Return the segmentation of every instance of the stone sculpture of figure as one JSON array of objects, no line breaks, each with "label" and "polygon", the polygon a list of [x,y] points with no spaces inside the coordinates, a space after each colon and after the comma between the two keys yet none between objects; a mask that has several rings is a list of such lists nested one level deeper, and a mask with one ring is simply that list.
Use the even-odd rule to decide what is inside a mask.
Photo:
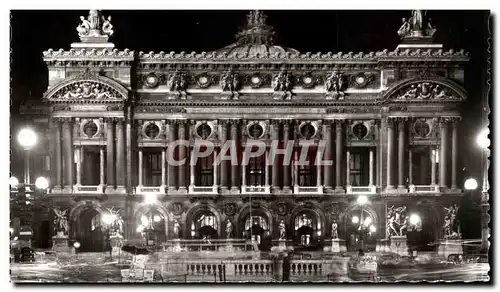
[{"label": "stone sculpture of figure", "polygon": [[168,84],[170,91],[182,91],[184,90],[186,85],[185,74],[178,72],[173,73],[175,74],[170,75],[169,79]]},{"label": "stone sculpture of figure", "polygon": [[402,236],[406,235],[407,230],[408,226],[408,218],[409,220],[408,216],[405,216],[405,218],[403,222],[400,227],[399,231],[399,235]]},{"label": "stone sculpture of figure", "polygon": [[80,36],[85,36],[89,34],[90,28],[91,26],[89,21],[85,19],[85,17],[84,16],[80,16],[81,23],[76,28],[79,35]]},{"label": "stone sculpture of figure", "polygon": [[446,216],[444,220],[444,224],[443,229],[445,239],[450,237],[452,233],[451,228],[451,221],[450,217]]},{"label": "stone sculpture of figure", "polygon": [[90,24],[90,29],[93,30],[100,30],[101,28],[101,23],[100,12],[97,10],[90,10],[88,19]]},{"label": "stone sculpture of figure", "polygon": [[330,238],[334,239],[338,239],[338,230],[337,232],[338,226],[338,224],[335,219],[332,224],[332,237]]},{"label": "stone sculpture of figure", "polygon": [[[448,208],[443,208],[446,210],[445,221],[445,226],[450,226],[446,228],[450,229],[449,230],[448,237],[453,235],[454,233],[456,237],[460,236],[459,230],[459,226],[458,222],[456,218],[458,213],[459,208],[460,207],[455,204],[454,205]],[[448,218],[449,222],[446,221]],[[445,236],[447,235],[445,232]],[[445,227],[442,228],[445,229]]]},{"label": "stone sculpture of figure", "polygon": [[398,29],[398,33],[400,36],[404,36],[409,34],[410,32],[411,26],[409,22],[406,18],[403,18],[403,23],[399,30]]},{"label": "stone sculpture of figure", "polygon": [[286,72],[280,71],[274,78],[274,91],[288,91],[290,88],[290,78]]},{"label": "stone sculpture of figure", "polygon": [[65,236],[68,231],[69,228],[67,216],[67,210],[62,210],[58,208],[53,208],[54,214],[54,223],[53,221],[55,231],[59,234],[63,233]]},{"label": "stone sculpture of figure", "polygon": [[176,219],[174,222],[174,235],[176,239],[179,239],[180,233],[180,225],[178,221]]},{"label": "stone sculpture of figure", "polygon": [[247,24],[249,28],[257,27],[261,27],[264,26],[266,17],[261,11],[256,10],[254,11],[250,11],[250,12],[247,17]]},{"label": "stone sculpture of figure", "polygon": [[112,31],[113,26],[111,23],[111,16],[108,16],[108,17],[106,20],[103,15],[102,17],[103,23],[102,28],[102,32],[107,35],[110,36],[112,36],[114,32],[113,29]]},{"label": "stone sculpture of figure", "polygon": [[397,236],[398,234],[398,232],[395,226],[396,225],[395,221],[395,217],[393,216],[388,216],[386,231],[386,234],[389,239],[392,236]]},{"label": "stone sculpture of figure", "polygon": [[334,92],[339,94],[339,93],[343,92],[344,88],[344,74],[335,70],[328,75],[327,76],[325,83],[325,88],[327,92]]},{"label": "stone sculpture of figure", "polygon": [[232,233],[233,229],[233,227],[231,222],[228,218],[226,225],[226,236],[227,238],[231,238]]},{"label": "stone sculpture of figure", "polygon": [[233,73],[232,71],[228,71],[228,72],[223,74],[221,78],[220,84],[222,89],[222,91],[231,91],[229,92],[237,91],[239,85],[238,74]]},{"label": "stone sculpture of figure", "polygon": [[423,11],[421,10],[413,10],[412,13],[411,21],[412,27],[413,30],[418,31],[423,29]]},{"label": "stone sculpture of figure", "polygon": [[284,220],[281,220],[279,226],[279,239],[282,240],[280,239],[285,239],[286,235],[286,229],[285,225]]},{"label": "stone sculpture of figure", "polygon": [[404,94],[399,97],[399,99],[413,99],[417,97],[417,93],[418,89],[416,85],[414,84],[412,85],[411,85],[410,89],[404,93]]}]

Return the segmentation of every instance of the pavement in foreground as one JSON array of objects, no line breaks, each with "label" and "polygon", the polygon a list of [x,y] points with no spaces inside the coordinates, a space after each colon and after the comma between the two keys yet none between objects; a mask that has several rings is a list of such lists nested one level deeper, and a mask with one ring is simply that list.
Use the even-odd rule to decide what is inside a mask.
[{"label": "pavement in foreground", "polygon": [[[469,263],[443,266],[432,264],[403,265],[395,267],[379,267],[376,275],[359,274],[351,270],[347,275],[341,276],[307,277],[290,275],[290,282],[357,282],[362,281],[395,282],[402,281],[406,282],[421,281],[433,282],[438,281],[488,281],[489,264],[485,263]],[[59,261],[47,261],[31,263],[11,263],[11,281],[18,283],[61,282],[113,283],[122,282],[120,270],[129,267],[118,263],[118,261],[101,262],[90,261],[82,259],[74,260],[63,262]],[[219,276],[208,275],[204,276],[189,276],[179,275],[163,279],[156,277],[154,282],[189,282],[193,283],[200,282],[220,283]],[[276,282],[271,276],[267,278],[259,277],[253,278],[246,276],[244,278],[226,277],[227,282],[237,282],[241,281],[250,282],[257,281]]]}]

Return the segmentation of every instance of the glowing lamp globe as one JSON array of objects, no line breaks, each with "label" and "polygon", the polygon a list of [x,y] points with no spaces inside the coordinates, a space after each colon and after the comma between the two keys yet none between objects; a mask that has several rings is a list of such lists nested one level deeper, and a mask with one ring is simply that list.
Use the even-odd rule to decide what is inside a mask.
[{"label": "glowing lamp globe", "polygon": [[476,141],[479,146],[484,149],[488,148],[490,145],[490,139],[488,139],[488,136],[490,132],[488,128],[487,128],[480,132],[480,133],[477,137]]},{"label": "glowing lamp globe", "polygon": [[37,136],[35,132],[33,130],[29,128],[25,128],[20,131],[18,135],[18,142],[19,142],[21,146],[25,147],[27,149],[31,148],[36,144],[37,140]]},{"label": "glowing lamp globe", "polygon": [[160,222],[161,221],[161,217],[159,215],[155,215],[153,218],[154,222]]},{"label": "glowing lamp globe", "polygon": [[368,198],[365,196],[359,196],[357,199],[357,203],[361,205],[363,205],[367,203],[368,202]]},{"label": "glowing lamp globe", "polygon": [[464,188],[467,190],[473,190],[477,189],[478,186],[478,182],[473,178],[468,178],[464,183]]},{"label": "glowing lamp globe", "polygon": [[16,188],[19,184],[19,182],[17,178],[15,177],[10,177],[9,182],[10,186],[14,188]]},{"label": "glowing lamp globe", "polygon": [[411,214],[409,219],[410,223],[410,224],[414,225],[418,225],[420,223],[421,219],[419,215],[415,214]]},{"label": "glowing lamp globe", "polygon": [[364,225],[368,227],[372,223],[372,219],[371,217],[367,217],[364,221]]},{"label": "glowing lamp globe", "polygon": [[352,219],[352,223],[356,224],[359,223],[359,217],[355,216],[353,216]]},{"label": "glowing lamp globe", "polygon": [[75,246],[73,247],[77,249],[81,246],[79,242],[74,242],[73,246]]},{"label": "glowing lamp globe", "polygon": [[375,233],[376,231],[376,227],[373,225],[372,224],[369,228],[369,230],[371,233]]},{"label": "glowing lamp globe", "polygon": [[105,224],[108,225],[112,223],[113,221],[112,215],[110,214],[104,214],[102,219]]},{"label": "glowing lamp globe", "polygon": [[44,177],[38,177],[35,182],[35,184],[36,188],[41,189],[43,190],[48,188],[49,184],[48,180]]}]

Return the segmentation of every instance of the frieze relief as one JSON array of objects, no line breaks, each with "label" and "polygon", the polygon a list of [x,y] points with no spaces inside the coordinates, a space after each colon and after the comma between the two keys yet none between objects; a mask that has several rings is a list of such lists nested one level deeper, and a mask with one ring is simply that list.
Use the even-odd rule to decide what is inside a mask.
[{"label": "frieze relief", "polygon": [[122,99],[121,94],[109,86],[95,81],[79,81],[65,87],[52,96],[51,99],[98,99],[115,100]]},{"label": "frieze relief", "polygon": [[332,72],[328,74],[327,74],[325,82],[325,89],[327,93],[327,99],[336,99],[343,100],[345,95],[344,91],[347,87],[346,77],[343,73],[336,70]]},{"label": "frieze relief", "polygon": [[291,89],[292,91],[293,85],[293,78],[292,74],[287,72],[284,70],[282,70],[273,77],[273,80],[272,85],[274,92],[274,96],[273,94],[274,99],[281,99],[290,100],[292,96]]},{"label": "frieze relief", "polygon": [[400,90],[396,95],[396,99],[400,99],[404,100],[411,99],[423,100],[436,99],[460,99],[458,96],[454,95],[450,89],[440,84],[432,82],[422,82],[411,84],[410,86]]}]

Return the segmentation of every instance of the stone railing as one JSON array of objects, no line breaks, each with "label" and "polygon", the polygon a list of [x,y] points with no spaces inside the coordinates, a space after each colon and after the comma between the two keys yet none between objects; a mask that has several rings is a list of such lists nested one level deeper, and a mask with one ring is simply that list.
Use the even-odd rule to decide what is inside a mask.
[{"label": "stone railing", "polygon": [[214,195],[218,194],[218,187],[216,186],[198,186],[190,185],[189,188],[189,194],[205,194]]},{"label": "stone railing", "polygon": [[163,186],[153,186],[155,187],[147,186],[137,186],[136,189],[136,193],[139,194],[165,194],[165,187]]},{"label": "stone railing", "polygon": [[299,186],[295,185],[294,188],[294,194],[309,194],[313,195],[318,194],[323,194],[323,187],[321,186]]},{"label": "stone railing", "polygon": [[376,186],[347,186],[346,189],[346,193],[349,194],[376,194]]},{"label": "stone railing", "polygon": [[76,193],[83,193],[96,194],[100,194],[104,193],[104,188],[102,185],[90,186],[78,185],[74,185],[73,188],[73,192]]},{"label": "stone railing", "polygon": [[270,194],[270,186],[242,186],[242,194]]},{"label": "stone railing", "polygon": [[440,191],[439,186],[437,185],[409,185],[409,193],[439,193]]}]

